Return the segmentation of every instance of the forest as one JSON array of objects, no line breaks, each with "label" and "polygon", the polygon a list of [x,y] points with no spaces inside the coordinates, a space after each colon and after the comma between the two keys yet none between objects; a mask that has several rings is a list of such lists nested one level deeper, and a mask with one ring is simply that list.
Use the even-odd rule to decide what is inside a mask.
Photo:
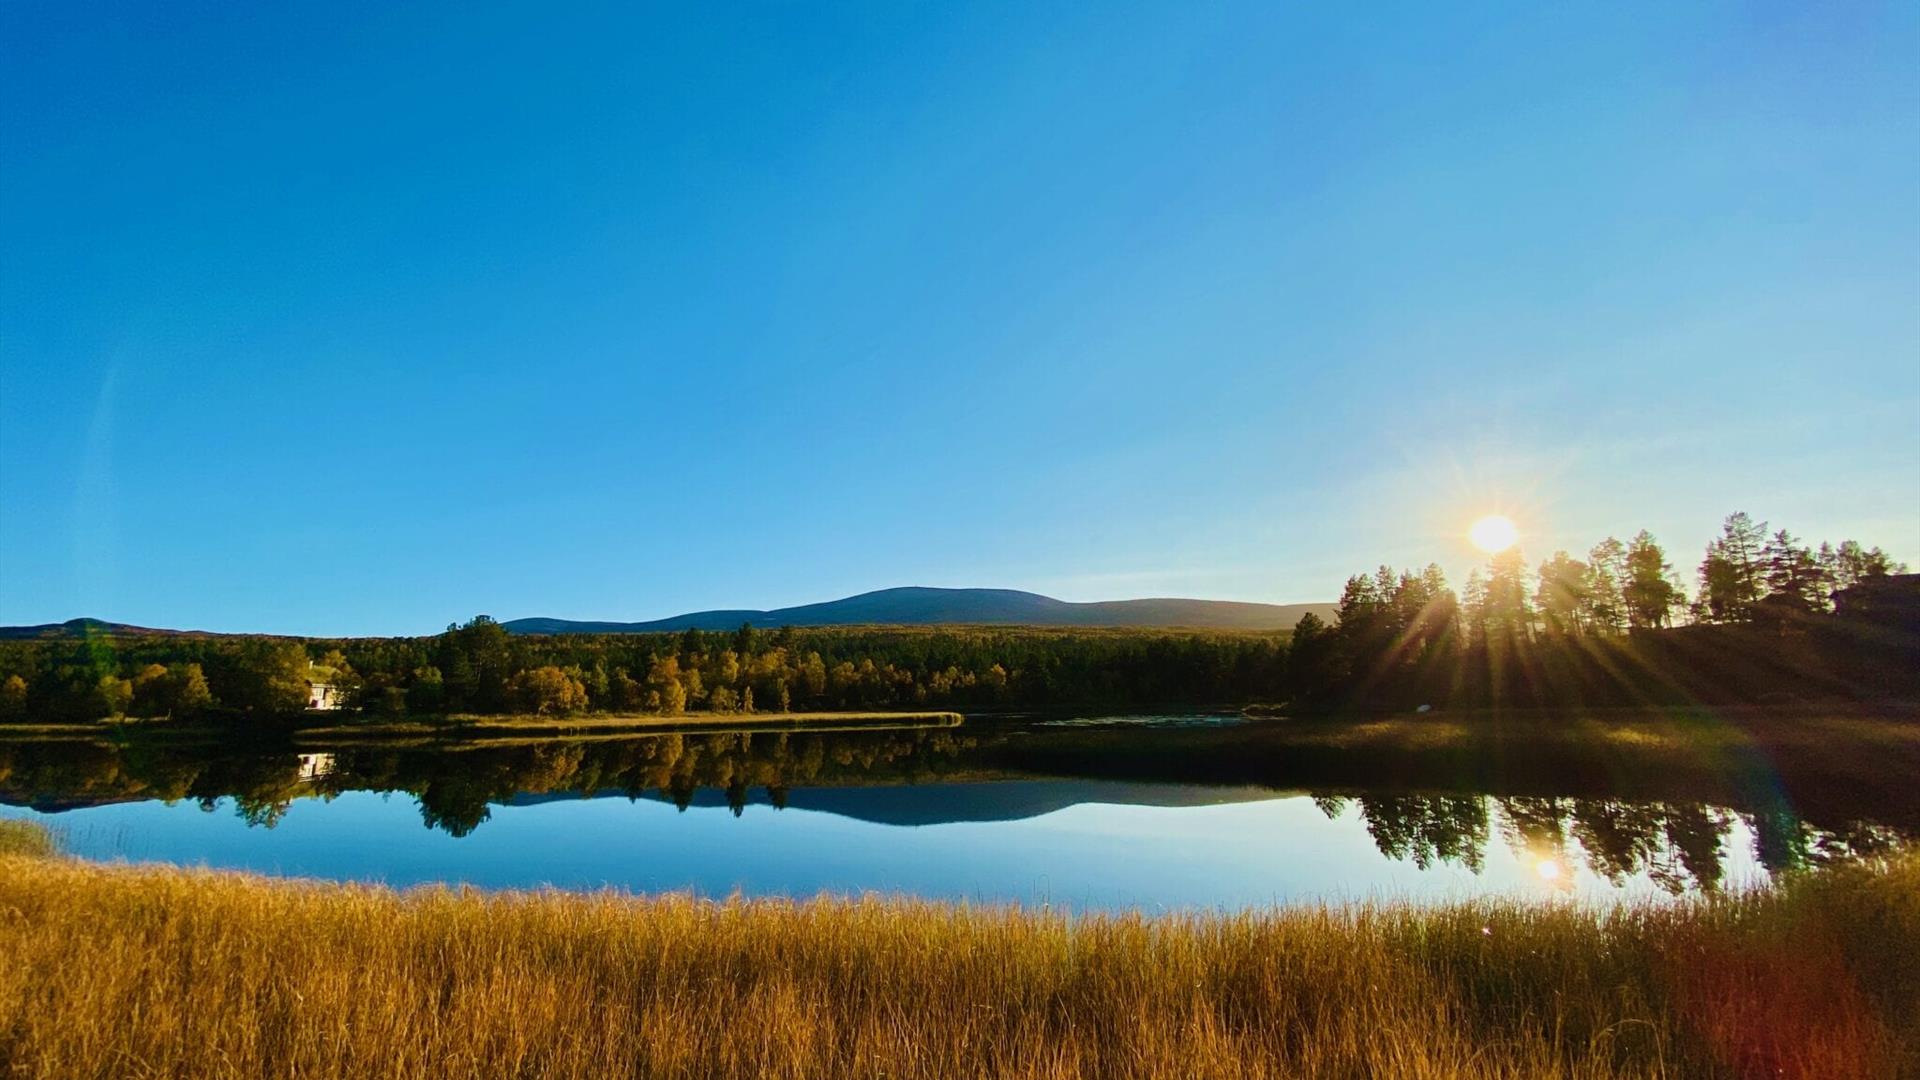
[{"label": "forest", "polygon": [[1914,627],[1836,610],[1835,596],[1906,572],[1881,550],[1850,541],[1813,548],[1736,512],[1706,547],[1689,592],[1660,543],[1644,530],[1625,542],[1607,537],[1580,559],[1562,550],[1531,566],[1516,548],[1499,553],[1454,591],[1438,566],[1354,575],[1345,585],[1334,624],[1308,615],[1290,632],[954,627],[787,628],[665,634],[512,635],[486,615],[426,637],[302,639],[241,635],[99,635],[0,642],[0,723],[69,723],[126,717],[268,725],[299,721],[315,682],[335,688],[347,719],[505,714],[780,713],[852,709],[1042,710],[1076,708],[1220,708],[1259,704],[1299,713],[1375,710],[1880,700],[1920,694]]}]

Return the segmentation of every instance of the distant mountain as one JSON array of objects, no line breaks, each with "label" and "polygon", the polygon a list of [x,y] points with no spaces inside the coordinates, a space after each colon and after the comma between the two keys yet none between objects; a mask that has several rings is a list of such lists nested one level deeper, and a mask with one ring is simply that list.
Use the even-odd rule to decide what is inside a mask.
[{"label": "distant mountain", "polygon": [[104,635],[203,635],[211,632],[176,630],[144,627],[89,618],[78,618],[59,623],[18,626],[0,626],[0,640],[63,639],[76,639]]},{"label": "distant mountain", "polygon": [[720,610],[697,612],[646,622],[577,621],[547,618],[520,618],[503,624],[510,632],[523,634],[620,633],[736,629],[745,622],[763,628],[784,626],[907,625],[961,624],[1087,627],[1170,627],[1259,630],[1291,628],[1307,612],[1332,622],[1336,608],[1331,604],[1274,604],[1166,598],[1076,603],[1018,590],[905,587],[875,591],[834,601],[773,610]]}]

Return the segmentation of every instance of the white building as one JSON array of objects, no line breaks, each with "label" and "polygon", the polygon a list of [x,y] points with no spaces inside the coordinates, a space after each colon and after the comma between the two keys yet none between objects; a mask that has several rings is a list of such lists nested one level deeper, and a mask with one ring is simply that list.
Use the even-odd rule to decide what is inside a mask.
[{"label": "white building", "polygon": [[309,681],[308,685],[309,693],[307,708],[311,710],[334,710],[342,707],[342,696],[336,687],[329,683],[318,683]]}]

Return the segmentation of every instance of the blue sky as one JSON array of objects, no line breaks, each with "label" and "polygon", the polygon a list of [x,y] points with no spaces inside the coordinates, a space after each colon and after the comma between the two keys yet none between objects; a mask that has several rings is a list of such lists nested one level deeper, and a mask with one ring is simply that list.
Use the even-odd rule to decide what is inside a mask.
[{"label": "blue sky", "polygon": [[1743,508],[1815,540],[1854,537],[1920,557],[1920,4],[1623,4],[1582,12],[1514,6],[875,4],[871,6],[546,4],[110,5],[23,0],[0,12],[0,623],[96,616],[154,625],[307,633],[425,633],[475,613],[644,619],[702,607],[788,605],[898,584],[1021,586],[1072,599],[1170,595],[1285,601],[1333,598],[1348,572],[1385,561],[1467,567],[1466,523],[1490,509],[1517,517],[1531,558],[1649,526],[1689,565],[1724,513]]}]

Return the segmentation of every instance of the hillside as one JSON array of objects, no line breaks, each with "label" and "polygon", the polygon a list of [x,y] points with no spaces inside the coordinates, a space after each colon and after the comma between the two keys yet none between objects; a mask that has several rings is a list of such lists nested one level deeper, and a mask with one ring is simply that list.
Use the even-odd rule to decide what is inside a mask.
[{"label": "hillside", "polygon": [[186,631],[130,625],[91,618],[79,618],[60,623],[14,626],[0,626],[0,640],[77,639],[106,635],[131,636],[187,634],[196,635],[207,633],[202,631]]},{"label": "hillside", "polygon": [[521,618],[504,623],[509,632],[525,634],[664,632],[688,629],[729,630],[748,622],[756,626],[932,625],[947,624],[1113,627],[1185,627],[1215,629],[1269,630],[1290,628],[1310,611],[1331,622],[1335,609],[1333,604],[1273,604],[1169,598],[1074,603],[1018,590],[905,587],[875,591],[833,601],[772,610],[730,609],[696,612],[645,622],[578,621],[548,618]]}]

